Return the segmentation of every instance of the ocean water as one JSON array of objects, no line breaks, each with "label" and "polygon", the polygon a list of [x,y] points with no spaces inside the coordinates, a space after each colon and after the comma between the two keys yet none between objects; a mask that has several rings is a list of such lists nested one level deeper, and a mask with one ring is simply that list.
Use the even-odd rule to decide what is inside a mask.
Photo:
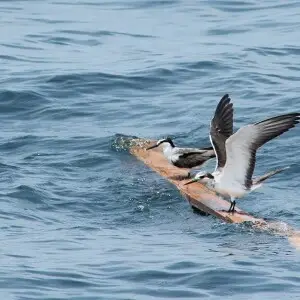
[{"label": "ocean water", "polygon": [[[1,61],[0,110],[1,122],[0,145],[0,202],[0,251],[1,255],[0,290],[1,299],[147,300],[162,299],[300,299],[300,254],[284,237],[265,232],[259,232],[248,226],[227,224],[210,216],[202,216],[194,212],[173,186],[119,147],[120,136],[155,138],[171,136],[178,145],[195,146],[208,146],[209,123],[219,99],[226,93],[230,94],[235,107],[234,128],[278,114],[300,110],[300,2],[272,0],[221,1],[82,0],[4,1],[0,3],[0,57]],[[238,206],[256,216],[287,223],[300,230],[299,167],[299,144],[300,130],[299,126],[259,149],[255,174],[261,174],[273,168],[290,165],[291,169],[271,179],[259,190],[239,202]],[[212,160],[206,168],[215,167]]]}]

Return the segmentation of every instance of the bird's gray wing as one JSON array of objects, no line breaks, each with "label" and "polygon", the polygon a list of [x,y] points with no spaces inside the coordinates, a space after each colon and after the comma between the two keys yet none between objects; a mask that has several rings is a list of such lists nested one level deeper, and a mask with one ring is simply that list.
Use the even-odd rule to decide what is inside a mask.
[{"label": "bird's gray wing", "polygon": [[178,148],[173,154],[174,160],[172,160],[172,161],[175,166],[182,167],[192,168],[196,166],[199,166],[209,159],[216,156],[215,155],[214,150],[210,148],[204,149],[182,148]]},{"label": "bird's gray wing", "polygon": [[257,149],[267,142],[271,140],[292,128],[299,123],[300,117],[300,113],[292,113],[278,116],[253,124],[248,125],[241,128],[226,140],[226,152],[227,158],[226,163],[222,171],[222,177],[226,182],[228,184],[232,186],[242,185],[247,188],[251,188],[252,184],[252,178],[255,166]]},{"label": "bird's gray wing", "polygon": [[213,118],[210,125],[210,139],[211,143],[214,148],[216,155],[216,166],[215,170],[223,168],[226,162],[226,150],[225,143],[227,139],[233,134],[233,104],[229,102],[232,101],[227,93],[221,99],[218,104]]},{"label": "bird's gray wing", "polygon": [[213,148],[214,147],[198,148],[178,148],[176,147],[173,152],[174,155],[177,155],[185,157],[190,155],[195,154],[201,155],[201,154],[205,155],[208,152],[212,152]]},{"label": "bird's gray wing", "polygon": [[197,166],[201,166],[204,162],[208,160],[210,157],[204,155],[198,152],[194,152],[194,153],[183,154],[179,156],[177,160],[172,161],[175,166],[179,167],[192,168]]}]

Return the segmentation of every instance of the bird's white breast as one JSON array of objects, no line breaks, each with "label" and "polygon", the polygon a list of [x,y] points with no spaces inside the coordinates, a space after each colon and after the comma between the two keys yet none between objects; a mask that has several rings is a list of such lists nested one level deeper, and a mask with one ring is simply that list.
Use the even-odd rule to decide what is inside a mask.
[{"label": "bird's white breast", "polygon": [[215,178],[214,188],[218,193],[232,197],[234,197],[238,198],[242,197],[247,193],[248,193],[247,189],[239,182],[237,181],[233,181],[231,177],[228,181],[226,178],[223,174],[218,174]]},{"label": "bird's white breast", "polygon": [[172,160],[174,160],[178,159],[178,157],[176,158],[174,157],[174,153],[173,149],[175,149],[168,143],[163,143],[163,153],[166,158],[167,158],[170,163],[172,163]]}]

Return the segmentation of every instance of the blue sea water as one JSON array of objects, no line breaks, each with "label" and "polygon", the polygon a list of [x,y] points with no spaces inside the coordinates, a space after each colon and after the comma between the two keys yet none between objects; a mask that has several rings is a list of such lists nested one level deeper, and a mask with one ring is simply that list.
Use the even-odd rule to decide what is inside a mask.
[{"label": "blue sea water", "polygon": [[[5,0],[0,2],[0,81],[0,110],[1,122],[0,145],[0,202],[0,236],[1,248],[0,291],[1,299],[88,299],[118,300],[185,299],[300,299],[300,254],[285,237],[257,231],[247,226],[226,224],[212,217],[196,214],[173,186],[119,147],[118,142],[123,135],[151,138],[160,138],[170,134],[179,145],[208,146],[209,123],[217,103],[224,93],[229,93],[235,106],[234,128],[281,113],[300,110],[300,2],[272,0],[223,1],[169,0],[160,1],[142,0],[67,0],[23,1]],[[255,174],[261,174],[277,166],[291,165],[290,169],[271,179],[259,190],[238,203],[239,207],[259,217],[285,222],[300,230],[299,167],[299,126],[264,146],[258,153]],[[212,161],[208,167],[215,167]]]}]

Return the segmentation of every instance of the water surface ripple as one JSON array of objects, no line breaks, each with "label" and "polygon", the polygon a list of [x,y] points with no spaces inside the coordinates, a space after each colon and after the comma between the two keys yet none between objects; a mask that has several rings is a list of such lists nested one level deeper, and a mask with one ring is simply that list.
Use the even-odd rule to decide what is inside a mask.
[{"label": "water surface ripple", "polygon": [[[13,1],[0,2],[1,66],[0,112],[2,128],[0,138],[0,166],[1,180],[0,233],[2,264],[0,275],[0,293],[3,299],[151,300],[156,299],[299,299],[300,287],[299,270],[299,254],[284,237],[256,231],[249,226],[228,224],[194,213],[175,188],[122,149],[119,142],[123,135],[153,138],[172,136],[178,144],[193,146],[209,145],[208,134],[210,120],[217,102],[223,94],[229,93],[235,104],[234,128],[277,114],[300,110],[300,63],[300,1],[215,1],[81,0]],[[291,165],[290,170],[273,178],[259,191],[246,197],[238,206],[257,216],[282,221],[300,229],[299,176],[299,128],[267,144],[258,152],[256,174],[260,174],[278,166]],[[214,160],[207,167],[214,168]]]}]

